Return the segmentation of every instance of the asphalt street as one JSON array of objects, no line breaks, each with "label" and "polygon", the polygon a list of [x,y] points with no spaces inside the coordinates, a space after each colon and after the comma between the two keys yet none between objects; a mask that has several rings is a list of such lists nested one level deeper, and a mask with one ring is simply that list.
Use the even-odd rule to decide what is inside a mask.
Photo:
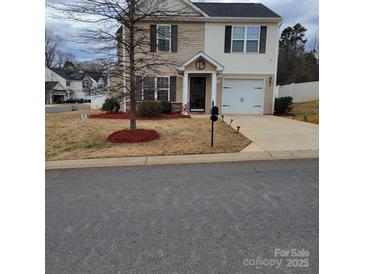
[{"label": "asphalt street", "polygon": [[59,170],[46,171],[46,273],[272,273],[318,273],[318,160],[286,160],[282,161],[259,161],[213,164],[148,166]]},{"label": "asphalt street", "polygon": [[91,108],[91,104],[89,103],[86,103],[82,104],[76,104],[72,105],[68,104],[60,105],[46,105],[45,108],[45,112],[48,113],[52,113],[67,112],[72,111],[72,106],[74,106],[78,109],[77,110],[89,109]]}]

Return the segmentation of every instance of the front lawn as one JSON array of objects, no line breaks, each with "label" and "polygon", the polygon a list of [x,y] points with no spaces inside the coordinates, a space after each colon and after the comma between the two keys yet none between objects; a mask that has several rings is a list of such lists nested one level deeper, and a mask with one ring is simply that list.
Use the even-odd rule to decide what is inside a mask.
[{"label": "front lawn", "polygon": [[215,147],[210,149],[210,120],[201,118],[195,119],[145,120],[137,120],[137,126],[140,129],[154,129],[160,134],[160,138],[151,142],[130,144],[111,144],[106,142],[107,137],[113,132],[124,129],[128,129],[130,120],[99,119],[89,119],[87,123],[82,122],[80,117],[81,113],[95,114],[99,112],[95,110],[81,110],[79,111],[60,113],[46,113],[46,160],[59,160],[132,156],[172,155],[185,154],[220,153],[229,152],[239,152],[248,145],[251,141],[240,134],[235,133],[233,129],[220,121],[215,123]]},{"label": "front lawn", "polygon": [[319,124],[319,100],[307,102],[299,103],[293,103],[292,105],[292,109],[291,113],[295,116],[292,117],[297,120],[302,121],[318,124]]}]

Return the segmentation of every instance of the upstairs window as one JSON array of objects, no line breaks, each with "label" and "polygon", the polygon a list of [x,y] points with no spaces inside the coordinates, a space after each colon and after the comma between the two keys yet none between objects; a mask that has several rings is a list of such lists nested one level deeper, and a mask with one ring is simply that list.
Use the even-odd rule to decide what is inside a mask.
[{"label": "upstairs window", "polygon": [[256,53],[258,52],[260,29],[259,27],[247,27],[247,39],[246,52],[252,52]]},{"label": "upstairs window", "polygon": [[71,84],[71,82],[70,81],[66,81],[66,85],[68,88]]},{"label": "upstairs window", "polygon": [[232,52],[244,52],[245,36],[245,27],[233,27],[232,30]]},{"label": "upstairs window", "polygon": [[89,86],[89,82],[87,80],[83,80],[85,81],[82,81],[82,87],[84,88],[88,88]]},{"label": "upstairs window", "polygon": [[251,53],[258,53],[259,47],[260,27],[251,27],[239,26],[235,26],[233,27],[232,28],[232,52]]},{"label": "upstairs window", "polygon": [[171,25],[157,25],[157,48],[159,52],[170,51],[171,47]]}]

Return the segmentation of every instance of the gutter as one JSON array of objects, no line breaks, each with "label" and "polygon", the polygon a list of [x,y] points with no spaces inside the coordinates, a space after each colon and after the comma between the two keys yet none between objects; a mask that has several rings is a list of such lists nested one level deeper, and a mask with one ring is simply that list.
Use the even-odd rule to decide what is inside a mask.
[{"label": "gutter", "polygon": [[282,21],[282,17],[191,17],[187,16],[185,17],[179,17],[171,18],[173,17],[168,17],[150,18],[152,19],[147,18],[143,21],[188,21],[207,22],[228,22],[226,23],[233,22],[264,22],[281,23]]}]

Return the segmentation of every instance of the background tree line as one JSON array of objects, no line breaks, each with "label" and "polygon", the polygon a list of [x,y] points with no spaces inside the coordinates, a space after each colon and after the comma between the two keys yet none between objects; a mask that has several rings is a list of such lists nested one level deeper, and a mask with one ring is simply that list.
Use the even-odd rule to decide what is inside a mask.
[{"label": "background tree line", "polygon": [[307,29],[299,23],[298,23],[292,27],[288,27],[283,30],[281,34],[281,38],[279,44],[279,55],[278,66],[277,85],[284,85],[292,83],[310,82],[319,80],[319,68],[318,45],[318,39],[314,39],[313,48],[306,52],[306,47],[307,39],[305,35]]}]

